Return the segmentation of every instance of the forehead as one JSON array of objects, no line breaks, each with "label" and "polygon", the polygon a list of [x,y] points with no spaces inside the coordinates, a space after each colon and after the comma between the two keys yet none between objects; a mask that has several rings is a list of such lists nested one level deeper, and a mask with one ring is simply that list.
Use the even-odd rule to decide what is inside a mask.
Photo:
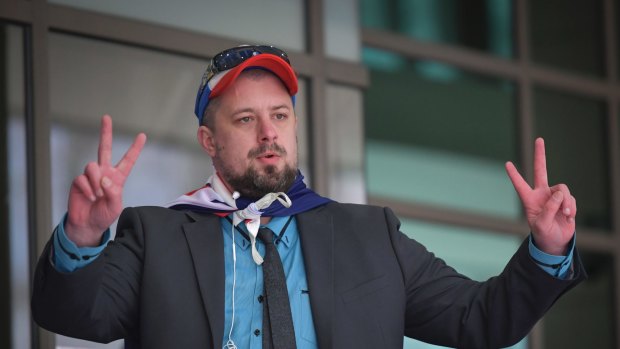
[{"label": "forehead", "polygon": [[292,109],[292,98],[289,94],[283,82],[275,75],[263,69],[252,69],[242,72],[237,79],[217,98],[223,106],[236,107],[243,105],[250,107],[269,107],[276,103],[280,105],[285,104]]}]

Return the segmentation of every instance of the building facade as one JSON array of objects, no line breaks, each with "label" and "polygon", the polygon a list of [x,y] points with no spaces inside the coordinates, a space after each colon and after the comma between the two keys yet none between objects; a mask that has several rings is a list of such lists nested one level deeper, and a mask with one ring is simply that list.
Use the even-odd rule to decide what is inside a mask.
[{"label": "building facade", "polygon": [[[194,96],[209,58],[224,48],[246,43],[271,43],[286,50],[301,79],[296,111],[299,118],[300,166],[312,188],[339,201],[391,206],[402,220],[402,231],[420,241],[462,273],[481,281],[498,273],[529,232],[519,202],[503,169],[505,161],[514,161],[527,178],[532,178],[533,140],[540,135],[546,139],[550,183],[567,183],[578,200],[578,245],[590,278],[561,300],[516,348],[618,348],[620,305],[620,204],[619,41],[620,4],[613,0],[583,2],[508,0],[284,0],[176,1],[0,0],[0,193],[4,199],[0,215],[0,257],[0,348],[121,348],[122,342],[101,345],[50,334],[32,323],[29,307],[31,275],[39,253],[65,211],[70,182],[96,154],[100,117],[107,112],[114,120],[114,157],[118,160],[137,132],[146,132],[150,139],[126,185],[125,206],[162,205],[180,194],[201,185],[213,169],[195,140],[196,120],[193,115]],[[423,343],[404,338],[403,348],[434,348]]]}]

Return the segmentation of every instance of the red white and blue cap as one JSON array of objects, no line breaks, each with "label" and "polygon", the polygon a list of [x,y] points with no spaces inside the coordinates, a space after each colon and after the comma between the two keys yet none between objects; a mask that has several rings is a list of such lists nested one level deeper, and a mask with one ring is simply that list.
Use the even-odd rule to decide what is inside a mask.
[{"label": "red white and blue cap", "polygon": [[202,119],[209,102],[213,99],[222,94],[237,78],[243,71],[250,69],[264,69],[276,75],[283,83],[289,94],[293,99],[293,105],[295,101],[295,96],[298,90],[298,83],[296,75],[290,64],[281,57],[267,53],[254,53],[256,54],[230,69],[218,72],[213,74],[211,67],[204,73],[197,95],[195,107],[195,113],[200,124],[202,124]]}]

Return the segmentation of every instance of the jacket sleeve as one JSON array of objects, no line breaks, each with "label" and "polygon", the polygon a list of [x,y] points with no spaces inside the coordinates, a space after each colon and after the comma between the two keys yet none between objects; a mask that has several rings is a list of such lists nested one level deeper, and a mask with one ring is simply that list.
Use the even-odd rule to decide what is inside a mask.
[{"label": "jacket sleeve", "polygon": [[51,263],[53,252],[53,242],[49,241],[40,257],[35,271],[31,304],[33,317],[36,323],[47,330],[67,336],[99,342],[108,342],[129,336],[138,325],[138,312],[144,241],[141,220],[136,209],[129,208],[124,210],[120,217],[115,240],[110,242],[97,259],[85,267],[69,273],[59,272]]},{"label": "jacket sleeve", "polygon": [[498,348],[513,345],[526,336],[535,324],[564,292],[565,293],[585,278],[586,274],[577,252],[574,253],[573,266],[573,275],[565,280],[553,277],[540,268],[529,256],[527,240],[522,244],[500,275],[483,282],[474,281],[458,273],[426,249],[419,243],[400,232],[400,223],[391,210],[386,208],[385,214],[393,246],[403,274],[406,296],[405,335],[425,342],[446,346],[462,348]]}]

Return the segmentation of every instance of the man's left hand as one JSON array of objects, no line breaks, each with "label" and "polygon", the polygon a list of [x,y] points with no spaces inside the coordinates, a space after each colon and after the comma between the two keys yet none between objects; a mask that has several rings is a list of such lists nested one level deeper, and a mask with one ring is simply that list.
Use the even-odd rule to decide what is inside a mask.
[{"label": "man's left hand", "polygon": [[506,162],[506,171],[521,201],[534,239],[538,248],[544,252],[553,255],[562,255],[566,254],[569,243],[573,236],[575,229],[576,201],[565,184],[559,184],[549,187],[547,176],[545,149],[542,137],[535,140],[534,165],[534,188],[530,187],[520,174],[512,162]]}]

